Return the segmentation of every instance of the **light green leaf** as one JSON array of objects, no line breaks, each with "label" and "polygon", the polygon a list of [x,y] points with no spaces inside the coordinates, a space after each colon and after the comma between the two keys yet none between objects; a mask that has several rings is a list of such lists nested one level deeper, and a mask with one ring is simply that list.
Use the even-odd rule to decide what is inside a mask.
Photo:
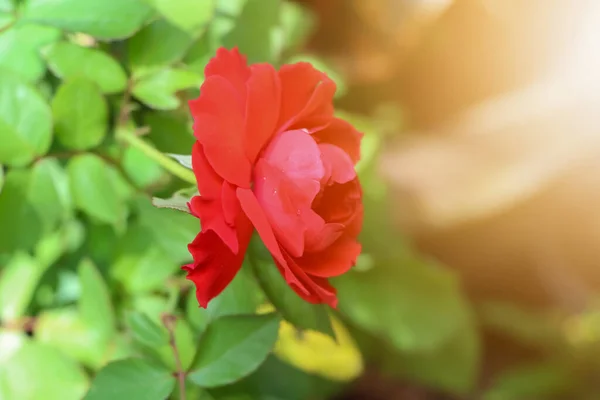
[{"label": "light green leaf", "polygon": [[123,91],[127,85],[127,77],[123,69],[115,59],[103,52],[97,49],[84,47],[68,42],[58,42],[44,49],[43,53],[48,63],[49,68],[54,74],[63,79],[82,77],[96,83],[103,92],[108,94]]},{"label": "light green leaf", "polygon": [[138,187],[143,188],[159,183],[161,179],[165,177],[165,173],[162,167],[155,161],[149,157],[143,152],[137,148],[129,145],[124,151],[122,162],[123,168],[127,174]]},{"label": "light green leaf", "polygon": [[0,396],[5,399],[32,400],[45,399],[78,400],[82,398],[88,386],[88,380],[84,371],[74,362],[52,347],[28,340],[0,366]]},{"label": "light green leaf", "polygon": [[31,174],[28,191],[28,200],[39,215],[44,224],[46,232],[53,232],[59,222],[64,221],[71,216],[73,207],[67,174],[57,160],[52,158],[47,158],[36,162],[31,170]]},{"label": "light green leaf", "polygon": [[130,312],[127,317],[128,324],[136,340],[148,346],[161,346],[168,345],[168,341],[169,339],[167,334],[163,328],[159,326],[145,314],[140,312]]},{"label": "light green leaf", "polygon": [[29,163],[36,157],[45,154],[49,149],[52,138],[52,118],[50,108],[38,92],[7,71],[0,71],[0,131],[2,135],[2,144],[0,148],[0,162],[9,166],[23,166]]},{"label": "light green leaf", "polygon": [[85,229],[82,223],[77,220],[72,220],[67,222],[58,230],[45,235],[35,246],[35,258],[39,264],[47,268],[56,262],[63,254],[72,252],[81,246],[85,235]]},{"label": "light green leaf", "polygon": [[[190,366],[194,358],[196,351],[198,339],[187,322],[182,318],[177,318],[174,327],[174,337],[183,369],[187,370]],[[172,370],[177,370],[177,364],[175,360],[173,350],[171,346],[167,345],[156,349],[163,363]]]},{"label": "light green leaf", "polygon": [[180,164],[189,169],[192,169],[192,159],[191,155],[171,154],[166,154],[171,157],[180,163]]},{"label": "light green leaf", "polygon": [[94,265],[89,260],[83,260],[80,264],[78,270],[79,278],[81,282],[81,295],[78,306],[83,323],[93,331],[96,336],[107,342],[115,334],[115,318],[109,291],[102,277]]},{"label": "light green leaf", "polygon": [[44,46],[56,41],[60,36],[60,31],[54,28],[29,24],[11,28],[0,35],[0,67],[12,72],[28,82],[34,82],[38,80],[43,76],[46,69],[44,62],[39,53],[40,49]]},{"label": "light green leaf", "polygon": [[99,157],[91,154],[86,154],[72,157],[67,168],[70,180],[72,193],[75,205],[79,209],[102,222],[116,225],[124,220],[127,212],[126,204],[118,194],[116,182],[113,177],[110,171],[112,167],[108,165]]},{"label": "light green leaf", "polygon": [[92,82],[85,79],[77,78],[63,83],[58,89],[52,103],[52,108],[55,124],[56,135],[61,144],[70,149],[83,150],[95,147],[101,143],[105,136],[107,128],[108,108],[105,100],[99,88]]},{"label": "light green leaf", "polygon": [[315,16],[304,6],[297,3],[285,1],[281,5],[281,20],[283,35],[283,42],[287,50],[299,47],[304,44],[310,33],[312,32],[315,25]]},{"label": "light green leaf", "polygon": [[99,1],[77,0],[29,0],[23,10],[20,17],[24,21],[34,22],[52,26],[69,31],[86,33],[100,39],[122,39],[130,36],[136,32],[152,14],[152,9],[141,0],[105,0]]},{"label": "light green leaf", "polygon": [[45,269],[37,263],[35,259],[24,253],[16,253],[4,268],[0,277],[0,320],[7,321],[13,321],[23,316],[34,295],[34,292]]},{"label": "light green leaf", "polygon": [[268,299],[282,316],[286,320],[295,326],[300,329],[308,329],[321,332],[335,338],[335,334],[333,330],[327,309],[324,305],[316,305],[308,303],[297,295],[287,284],[278,269],[273,262],[271,256],[255,234],[251,243],[252,257],[252,268],[256,278]]},{"label": "light green leaf", "polygon": [[245,4],[248,0],[215,0],[216,6],[216,10],[219,14],[223,14],[232,17],[239,15],[242,11]]},{"label": "light green leaf", "polygon": [[209,22],[213,15],[215,7],[215,0],[204,0],[200,2],[196,0],[150,0],[156,10],[172,23],[184,30],[193,33],[197,33]]},{"label": "light green leaf", "polygon": [[234,382],[248,375],[264,362],[274,345],[277,338],[280,319],[274,314],[265,315],[239,316],[228,316],[219,318],[210,324],[201,338],[198,348],[198,352],[187,378],[201,387],[215,387]]},{"label": "light green leaf", "polygon": [[96,376],[89,391],[83,400],[164,400],[170,395],[175,386],[175,378],[170,371],[162,367],[151,364],[145,360],[132,358],[121,360],[110,363],[100,371]]},{"label": "light green leaf", "polygon": [[139,214],[141,226],[145,228],[153,237],[156,243],[175,263],[180,264],[187,262],[192,258],[186,246],[193,240],[200,230],[200,225],[198,220],[192,216],[175,210],[155,208],[146,198],[137,200],[136,204]]},{"label": "light green leaf", "polygon": [[161,110],[168,110],[177,108],[181,102],[175,95],[178,91],[189,88],[199,87],[203,80],[202,76],[196,73],[187,70],[181,69],[166,68],[143,76],[134,84],[133,90],[133,94],[136,98],[150,107]]},{"label": "light green leaf", "polygon": [[167,199],[163,199],[155,197],[152,198],[152,203],[155,207],[160,208],[166,208],[180,211],[188,213],[191,213],[187,204],[191,198],[188,194],[183,194],[179,191],[175,193],[174,192],[173,196]]},{"label": "light green leaf", "polygon": [[163,19],[159,19],[149,24],[140,31],[127,42],[128,56],[129,63],[134,71],[150,67],[165,66],[170,65],[180,60],[191,45],[193,40],[191,36]]}]

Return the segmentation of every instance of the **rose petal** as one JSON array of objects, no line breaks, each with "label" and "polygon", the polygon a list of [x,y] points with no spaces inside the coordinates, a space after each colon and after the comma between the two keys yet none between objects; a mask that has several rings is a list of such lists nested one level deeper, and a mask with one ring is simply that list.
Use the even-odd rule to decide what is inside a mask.
[{"label": "rose petal", "polygon": [[214,170],[206,158],[202,145],[196,141],[192,149],[192,166],[196,179],[199,193],[205,198],[212,199],[220,197],[222,188],[223,180]]},{"label": "rose petal", "polygon": [[338,276],[346,272],[356,264],[356,260],[361,252],[361,245],[350,237],[344,236],[332,245],[316,253],[306,254],[301,258],[296,261],[302,270],[311,275],[322,277],[331,277]]},{"label": "rose petal", "polygon": [[239,250],[239,246],[236,229],[231,225],[226,222],[223,210],[223,204],[220,199],[216,200],[205,199],[201,196],[193,196],[189,204],[189,207],[192,213],[200,219],[203,232],[214,231],[217,235],[233,253],[237,254]]},{"label": "rose petal", "polygon": [[296,282],[291,282],[286,278],[290,286],[300,297],[309,302],[314,304],[323,303],[330,305],[332,308],[336,308],[337,304],[336,289],[331,286],[326,279],[315,276],[310,276],[304,272],[292,257],[288,254],[284,252],[287,264],[289,269],[296,279]]},{"label": "rose petal", "polygon": [[250,187],[251,164],[246,157],[243,139],[244,125],[243,114],[244,110],[236,105],[238,95],[231,84],[221,76],[213,75],[206,80],[201,88],[201,93],[198,99],[189,102],[191,111],[194,118],[194,134],[203,147],[206,158],[217,174],[229,182],[241,187]]},{"label": "rose petal", "polygon": [[349,155],[340,148],[331,144],[325,143],[319,145],[322,160],[326,171],[323,178],[324,184],[338,183],[342,184],[350,181],[356,177],[356,173],[353,162]]},{"label": "rose petal", "polygon": [[313,134],[318,143],[327,143],[332,144],[340,148],[347,153],[355,164],[360,160],[360,144],[363,134],[355,129],[351,124],[339,118],[334,118],[325,128]]},{"label": "rose petal", "polygon": [[251,163],[254,163],[259,153],[275,132],[279,115],[281,90],[279,78],[274,68],[268,64],[256,64],[251,66],[251,75],[247,83],[247,93],[245,129],[245,142],[246,154]]},{"label": "rose petal", "polygon": [[205,67],[205,80],[212,76],[219,76],[225,79],[232,85],[239,97],[238,101],[244,103],[246,98],[246,82],[250,76],[250,70],[247,64],[246,57],[240,54],[237,47],[229,50],[222,47],[217,50],[216,54]]}]

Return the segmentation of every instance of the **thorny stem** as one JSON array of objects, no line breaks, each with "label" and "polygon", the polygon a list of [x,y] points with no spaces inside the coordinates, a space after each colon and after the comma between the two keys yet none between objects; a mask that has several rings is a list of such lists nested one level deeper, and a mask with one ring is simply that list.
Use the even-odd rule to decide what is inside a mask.
[{"label": "thorny stem", "polygon": [[180,400],[186,400],[185,381],[186,374],[183,368],[176,343],[175,338],[174,330],[176,321],[176,317],[170,314],[166,314],[162,316],[162,321],[168,332],[169,338],[169,344],[172,349],[174,357],[176,369],[176,374],[179,384]]}]

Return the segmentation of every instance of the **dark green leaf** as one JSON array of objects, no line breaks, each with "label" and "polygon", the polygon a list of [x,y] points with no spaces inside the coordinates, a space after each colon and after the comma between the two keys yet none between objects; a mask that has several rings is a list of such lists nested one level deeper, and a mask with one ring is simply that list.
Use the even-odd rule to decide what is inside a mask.
[{"label": "dark green leaf", "polygon": [[215,387],[234,382],[248,375],[262,364],[273,347],[277,338],[280,319],[274,314],[241,316],[228,316],[219,318],[210,324],[202,337],[198,346],[198,353],[189,372],[188,378],[197,385],[204,387]]},{"label": "dark green leaf", "polygon": [[149,73],[138,80],[135,84],[133,90],[133,94],[136,98],[150,107],[162,110],[168,110],[177,108],[181,102],[175,95],[178,91],[189,88],[199,87],[202,82],[202,76],[194,72],[182,69],[167,68],[155,72]]},{"label": "dark green leaf", "polygon": [[100,371],[96,376],[89,391],[83,400],[165,400],[173,390],[175,386],[175,378],[169,370],[151,364],[141,359],[135,359],[131,358],[110,363]]},{"label": "dark green leaf", "polygon": [[259,283],[269,300],[281,314],[283,318],[295,326],[300,329],[307,329],[319,331],[335,338],[335,334],[333,330],[327,309],[324,305],[316,305],[308,303],[297,295],[287,284],[277,268],[268,254],[263,254],[266,250],[263,244],[258,241],[256,235],[253,239],[252,247],[253,253],[252,264],[255,275]]},{"label": "dark green leaf", "polygon": [[89,215],[103,222],[115,225],[123,221],[127,212],[126,206],[122,198],[118,194],[116,183],[110,171],[112,167],[108,165],[99,157],[91,154],[86,154],[73,157],[70,161],[67,168],[71,184],[71,188],[75,206]]},{"label": "dark green leaf", "polygon": [[128,314],[128,324],[135,338],[142,343],[149,346],[162,346],[168,344],[168,336],[164,329],[156,324],[156,323],[147,317],[144,313],[138,312],[132,312]]},{"label": "dark green leaf", "polygon": [[34,82],[38,80],[43,76],[46,69],[44,62],[39,53],[40,49],[44,46],[56,41],[60,36],[60,31],[54,28],[29,24],[15,27],[9,29],[0,35],[0,67],[12,72],[29,82]]},{"label": "dark green leaf", "polygon": [[74,32],[86,33],[101,39],[122,39],[130,36],[138,30],[150,16],[152,12],[150,7],[140,0],[106,0],[98,1],[76,0],[28,0],[21,16],[24,21],[36,22]]},{"label": "dark green leaf", "polygon": [[108,108],[100,90],[94,83],[85,79],[78,78],[63,83],[58,89],[52,103],[52,108],[57,138],[63,146],[78,150],[83,150],[95,147],[101,143],[105,136],[107,128]]},{"label": "dark green leaf", "polygon": [[28,164],[36,157],[45,154],[49,149],[52,138],[52,117],[50,108],[38,92],[7,71],[1,71],[0,76],[0,132],[2,132],[2,144],[0,148],[0,163],[6,164],[10,166],[22,166]]},{"label": "dark green leaf", "polygon": [[144,116],[144,124],[150,127],[151,130],[148,137],[157,148],[163,152],[170,153],[181,153],[190,152],[195,140],[191,128],[192,124],[187,112],[179,114],[162,112],[164,113],[146,113]]},{"label": "dark green leaf", "polygon": [[124,71],[117,61],[110,56],[97,49],[83,47],[69,42],[59,42],[49,46],[44,51],[44,55],[52,72],[59,77],[65,79],[80,77],[85,78],[97,84],[104,93],[115,93],[124,90],[127,85],[127,77]]},{"label": "dark green leaf", "polygon": [[158,19],[145,27],[127,42],[128,55],[129,63],[133,70],[139,70],[143,68],[170,65],[175,62],[181,60],[192,43],[193,39],[190,35],[162,19]]},{"label": "dark green leaf", "polygon": [[199,2],[196,0],[149,0],[153,5],[157,11],[173,24],[186,31],[193,33],[199,32],[210,20],[214,12],[215,4],[215,0],[206,0]]}]

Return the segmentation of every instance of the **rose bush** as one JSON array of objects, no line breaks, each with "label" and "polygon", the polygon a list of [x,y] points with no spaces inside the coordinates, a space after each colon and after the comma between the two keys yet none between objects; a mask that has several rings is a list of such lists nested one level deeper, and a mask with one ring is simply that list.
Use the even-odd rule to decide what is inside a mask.
[{"label": "rose bush", "polygon": [[301,297],[310,303],[324,303],[334,307],[337,303],[336,290],[328,282],[328,278],[342,274],[354,265],[362,248],[356,238],[361,228],[363,212],[361,190],[354,166],[359,159],[361,134],[350,123],[335,117],[332,102],[337,85],[325,75],[306,62],[285,65],[278,71],[266,63],[249,65],[237,49],[220,48],[206,67],[200,96],[189,103],[194,122],[195,142],[192,153],[192,163],[200,195],[194,196],[188,204],[191,213],[200,219],[202,230],[188,247],[194,261],[184,267],[188,278],[195,283],[198,302],[203,308],[230,283],[240,268],[253,231],[257,231],[289,286]]}]

